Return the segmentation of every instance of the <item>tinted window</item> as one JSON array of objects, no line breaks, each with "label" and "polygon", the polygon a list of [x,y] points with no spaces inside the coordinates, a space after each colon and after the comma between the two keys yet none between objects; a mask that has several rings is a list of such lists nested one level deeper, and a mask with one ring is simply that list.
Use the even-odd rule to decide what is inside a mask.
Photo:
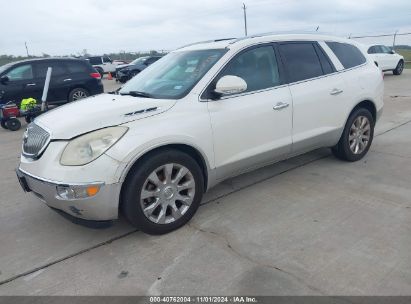
[{"label": "tinted window", "polygon": [[323,75],[322,67],[318,56],[312,43],[287,43],[279,45],[281,54],[285,62],[285,66],[287,73],[289,82],[295,82],[316,77]]},{"label": "tinted window", "polygon": [[317,45],[315,45],[315,47],[318,57],[319,57],[322,68],[324,74],[329,74],[334,72],[335,70],[331,62],[328,57],[322,49],[322,48]]},{"label": "tinted window", "polygon": [[246,92],[264,89],[276,86],[280,84],[280,80],[279,71],[274,50],[272,46],[265,46],[263,47],[254,48],[240,54],[230,61],[219,78],[220,78],[226,75],[232,75],[240,77],[247,83],[247,88]]},{"label": "tinted window", "polygon": [[60,76],[66,74],[67,74],[65,69],[62,63],[58,62],[50,62],[44,61],[46,62],[37,62],[36,65],[36,77],[43,78],[45,78],[47,73],[48,67],[52,67],[52,77],[55,76]]},{"label": "tinted window", "polygon": [[33,79],[33,72],[32,65],[30,64],[26,64],[17,67],[11,70],[6,74],[9,78],[11,81],[16,80],[26,80]]},{"label": "tinted window", "polygon": [[381,47],[382,53],[389,54],[391,54],[392,50],[388,47],[383,45]]},{"label": "tinted window", "polygon": [[377,46],[371,46],[368,50],[368,54],[374,54],[379,53],[379,47]]},{"label": "tinted window", "polygon": [[88,59],[91,65],[97,65],[102,64],[102,60],[101,57],[92,57],[88,58]]},{"label": "tinted window", "polygon": [[86,64],[86,63],[79,62],[75,61],[68,61],[67,63],[66,61],[66,66],[70,74],[71,73],[83,73],[88,72],[89,69],[88,68]]},{"label": "tinted window", "polygon": [[362,64],[366,62],[366,59],[359,49],[353,45],[345,43],[333,42],[326,42],[327,44],[335,54],[345,69],[351,68]]},{"label": "tinted window", "polygon": [[152,58],[148,58],[145,62],[147,65],[151,64],[158,60],[160,58],[158,57],[150,57]]},{"label": "tinted window", "polygon": [[106,63],[111,63],[112,62],[110,58],[108,57],[103,57],[103,62]]}]

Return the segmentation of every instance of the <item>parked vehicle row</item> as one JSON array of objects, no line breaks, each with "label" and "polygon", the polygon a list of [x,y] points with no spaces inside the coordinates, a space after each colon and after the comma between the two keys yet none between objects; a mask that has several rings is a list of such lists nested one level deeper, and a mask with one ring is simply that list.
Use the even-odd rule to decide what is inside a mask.
[{"label": "parked vehicle row", "polygon": [[117,66],[116,70],[115,71],[115,76],[120,82],[125,83],[143,70],[147,67],[155,62],[163,56],[146,56],[144,57],[140,57],[128,64],[122,65]]},{"label": "parked vehicle row", "polygon": [[10,63],[0,67],[0,91],[2,96],[1,100],[2,104],[13,100],[17,105],[25,98],[33,98],[40,101],[42,96],[47,70],[50,66],[52,69],[52,75],[47,98],[48,104],[59,104],[74,101],[94,95],[103,93],[103,86],[100,75],[87,61],[79,59],[65,58],[47,58],[45,59],[33,59]]},{"label": "parked vehicle row", "polygon": [[[381,72],[370,56],[351,40],[319,35],[265,35],[200,43],[175,50],[142,71],[128,82],[115,94],[103,94],[58,108],[39,117],[29,126],[24,136],[21,160],[17,174],[23,189],[34,194],[52,208],[86,221],[115,220],[121,211],[129,221],[144,232],[158,234],[169,232],[187,223],[199,207],[204,192],[225,179],[320,147],[330,147],[335,156],[345,161],[357,161],[364,157],[372,143],[375,125],[383,110],[383,81]],[[75,116],[76,120],[67,120],[66,116]]]}]

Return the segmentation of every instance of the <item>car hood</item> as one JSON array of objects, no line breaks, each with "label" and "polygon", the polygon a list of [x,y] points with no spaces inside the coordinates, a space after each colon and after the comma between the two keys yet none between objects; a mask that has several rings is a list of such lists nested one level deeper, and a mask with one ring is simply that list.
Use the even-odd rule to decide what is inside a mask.
[{"label": "car hood", "polygon": [[133,64],[124,64],[120,65],[117,65],[116,68],[118,70],[131,66]]},{"label": "car hood", "polygon": [[137,97],[106,94],[102,94],[96,96],[74,102],[58,107],[43,114],[35,119],[35,123],[49,131],[52,139],[70,139],[79,135],[101,128],[123,124],[132,121],[141,119],[162,113],[175,106],[176,100],[141,98]]}]

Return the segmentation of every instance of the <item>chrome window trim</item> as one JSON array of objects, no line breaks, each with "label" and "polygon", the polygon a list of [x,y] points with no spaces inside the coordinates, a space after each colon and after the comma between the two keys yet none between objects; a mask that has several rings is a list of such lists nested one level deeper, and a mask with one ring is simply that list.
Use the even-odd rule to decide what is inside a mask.
[{"label": "chrome window trim", "polygon": [[[248,48],[259,47],[257,46],[268,45],[272,45],[274,48],[273,44],[277,42],[278,41],[267,41],[263,42],[260,42],[252,44],[245,46],[238,50],[230,57],[226,60],[226,61],[210,79],[207,83],[202,89],[198,97],[198,101],[201,102],[211,102],[215,100],[209,99],[205,99],[201,98],[201,97],[205,91],[218,74],[229,64],[231,60],[241,52]],[[227,96],[228,97],[236,97],[246,95],[248,95],[252,93],[256,93],[264,91],[271,90],[276,88],[285,86],[287,84],[282,84],[277,86],[271,87],[265,89],[243,93]],[[222,99],[224,98],[220,98],[220,100]]]},{"label": "chrome window trim", "polygon": [[[302,80],[295,82],[286,83],[273,87],[265,89],[243,93],[222,97],[218,100],[223,100],[231,98],[243,96],[281,88],[286,86],[290,86],[323,78],[335,75],[356,69],[366,66],[369,63],[367,59],[363,64],[347,69],[343,69],[339,70],[336,66],[336,71],[332,73],[319,76],[312,78]],[[205,99],[201,98],[201,97],[205,91],[218,74],[219,74],[234,57],[244,50],[248,48],[257,46],[262,45],[268,45],[280,42],[300,42],[300,40],[280,41],[275,40],[270,42],[261,42],[253,44],[248,45],[238,50],[230,57],[227,60],[219,69],[210,79],[201,91],[198,97],[198,102],[213,102],[216,100],[209,99]],[[335,64],[333,59],[335,57],[338,63],[343,67],[342,65],[334,53],[329,49],[330,48],[326,49],[322,48],[330,58],[333,64]],[[326,45],[325,41],[321,40],[313,40],[318,43],[320,47],[323,47],[322,42]],[[333,58],[331,58],[328,49],[331,51]]]}]

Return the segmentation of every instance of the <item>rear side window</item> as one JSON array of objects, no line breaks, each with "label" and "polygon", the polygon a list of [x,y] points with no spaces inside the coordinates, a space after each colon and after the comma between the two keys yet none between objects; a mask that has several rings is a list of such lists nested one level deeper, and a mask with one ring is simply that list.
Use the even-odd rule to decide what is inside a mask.
[{"label": "rear side window", "polygon": [[[85,73],[89,71],[89,68],[88,68],[86,63],[74,61],[68,61],[70,62],[66,62],[67,70],[68,68],[69,73]],[[90,68],[91,70],[91,67]]]},{"label": "rear side window", "polygon": [[59,76],[67,74],[67,72],[63,64],[64,63],[58,62],[45,61],[43,62],[37,62],[36,65],[36,77],[41,78],[45,78],[47,73],[48,68],[51,67],[52,69],[52,76]]},{"label": "rear side window", "polygon": [[337,57],[346,70],[353,67],[358,66],[366,62],[366,59],[359,49],[353,45],[345,43],[333,42],[326,42],[327,44]]},{"label": "rear side window", "polygon": [[317,77],[323,75],[323,72],[319,57],[312,43],[287,43],[283,44],[280,44],[279,47],[281,55],[285,62],[285,68],[287,72],[289,82],[295,82]]},{"label": "rear side window", "polygon": [[368,50],[368,54],[373,54],[380,53],[379,46],[371,46]]},{"label": "rear side window", "polygon": [[102,64],[102,60],[101,57],[91,57],[87,59],[90,63],[92,65],[98,65]]}]

